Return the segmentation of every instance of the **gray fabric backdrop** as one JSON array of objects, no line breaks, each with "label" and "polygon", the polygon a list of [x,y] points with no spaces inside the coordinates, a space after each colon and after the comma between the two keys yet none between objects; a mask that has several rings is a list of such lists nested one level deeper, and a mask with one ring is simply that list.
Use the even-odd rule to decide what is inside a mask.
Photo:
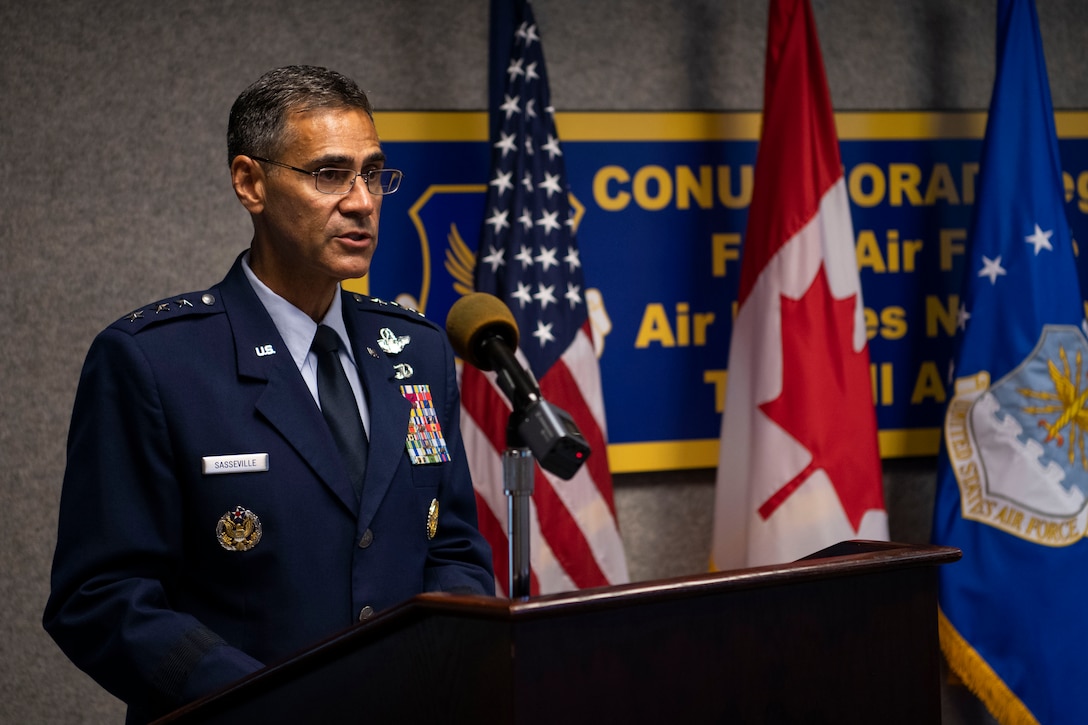
[{"label": "gray fabric backdrop", "polygon": [[[126,311],[161,296],[215,283],[248,240],[249,222],[230,191],[223,143],[227,110],[238,92],[268,68],[292,62],[331,66],[359,80],[381,110],[485,110],[488,4],[486,0],[404,0],[384,3],[284,0],[177,0],[173,2],[36,0],[0,6],[0,313],[0,623],[0,723],[107,723],[121,721],[123,708],[71,665],[40,629],[40,614],[47,592],[68,417],[82,359],[94,334]],[[761,102],[767,6],[766,0],[538,0],[535,8],[548,62],[554,105],[560,110],[759,110]],[[993,75],[995,3],[990,0],[813,0],[833,101],[838,110],[987,108]],[[617,480],[617,500],[634,578],[649,579],[703,571],[707,555],[713,471],[628,475]],[[1081,0],[1040,0],[1039,11],[1056,109],[1088,109],[1084,43],[1088,35],[1088,4]],[[927,540],[935,464],[927,460],[889,462],[886,477],[893,537],[910,542]]]}]

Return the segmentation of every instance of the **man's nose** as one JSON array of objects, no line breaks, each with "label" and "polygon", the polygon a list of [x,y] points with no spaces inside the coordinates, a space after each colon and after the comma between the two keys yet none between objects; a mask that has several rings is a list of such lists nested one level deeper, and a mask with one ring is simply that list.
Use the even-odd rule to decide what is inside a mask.
[{"label": "man's nose", "polygon": [[341,208],[365,214],[372,213],[377,207],[381,198],[373,194],[367,189],[365,177],[360,175],[356,177],[355,182],[346,194],[342,196]]}]

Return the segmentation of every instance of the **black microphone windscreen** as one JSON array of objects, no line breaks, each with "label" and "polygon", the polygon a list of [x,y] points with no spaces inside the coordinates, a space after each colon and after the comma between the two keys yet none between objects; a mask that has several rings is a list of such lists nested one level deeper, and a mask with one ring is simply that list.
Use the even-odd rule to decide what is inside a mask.
[{"label": "black microphone windscreen", "polygon": [[498,335],[513,351],[517,346],[519,335],[516,321],[506,304],[496,296],[481,292],[474,292],[460,298],[451,307],[446,320],[446,331],[455,352],[468,363],[483,370],[492,370],[491,363],[480,354],[480,344],[487,336]]}]

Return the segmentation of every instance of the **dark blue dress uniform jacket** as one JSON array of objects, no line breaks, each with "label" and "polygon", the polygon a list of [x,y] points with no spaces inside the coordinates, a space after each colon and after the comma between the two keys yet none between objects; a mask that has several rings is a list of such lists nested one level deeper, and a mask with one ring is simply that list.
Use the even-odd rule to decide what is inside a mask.
[{"label": "dark blue dress uniform jacket", "polygon": [[[223,282],[210,290],[169,298],[120,320],[96,337],[85,362],[73,410],[50,597],[43,620],[47,630],[76,664],[129,706],[129,722],[149,719],[289,655],[376,612],[425,591],[495,592],[489,547],[476,528],[475,501],[459,429],[459,400],[452,352],[442,329],[411,310],[343,291],[343,310],[371,413],[369,458],[361,503],[357,499],[322,415],[270,318],[245,277],[239,258]],[[401,384],[429,385],[451,462],[414,466],[405,447],[411,405],[401,392]],[[240,506],[258,516],[263,534],[249,551],[226,551],[216,538],[219,519]],[[268,453],[268,471],[203,475],[204,456]],[[411,340],[401,353],[390,356],[378,344],[383,327]],[[428,539],[428,512],[434,499],[440,505],[436,534]],[[406,363],[415,371],[407,380],[395,379],[395,364]]]}]

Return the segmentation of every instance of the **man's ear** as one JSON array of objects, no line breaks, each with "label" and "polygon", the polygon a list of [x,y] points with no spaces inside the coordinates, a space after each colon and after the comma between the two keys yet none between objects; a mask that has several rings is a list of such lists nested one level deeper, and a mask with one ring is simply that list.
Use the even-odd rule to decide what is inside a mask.
[{"label": "man's ear", "polygon": [[231,171],[232,185],[241,204],[252,214],[258,214],[262,212],[265,204],[266,182],[264,171],[257,161],[248,156],[238,154],[231,163]]}]

